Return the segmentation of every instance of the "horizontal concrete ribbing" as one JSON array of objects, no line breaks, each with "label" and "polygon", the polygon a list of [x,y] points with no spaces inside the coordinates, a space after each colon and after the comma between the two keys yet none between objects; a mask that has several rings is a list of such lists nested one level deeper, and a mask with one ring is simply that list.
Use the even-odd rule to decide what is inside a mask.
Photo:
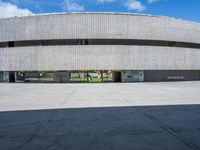
[{"label": "horizontal concrete ribbing", "polygon": [[200,70],[200,49],[174,48],[162,47],[140,46],[56,46],[48,47],[44,46],[42,47],[37,47],[5,48],[0,49],[0,71],[7,71],[30,70],[91,70],[95,69],[104,70],[156,70]]},{"label": "horizontal concrete ribbing", "polygon": [[27,17],[6,19],[0,19],[0,42],[8,41],[29,40],[52,39],[85,39],[89,38],[96,39],[144,39],[157,40],[178,41],[196,43],[200,43],[200,24],[176,19],[161,17],[155,17],[136,15],[127,15],[100,14],[89,14],[71,14],[43,15]]}]

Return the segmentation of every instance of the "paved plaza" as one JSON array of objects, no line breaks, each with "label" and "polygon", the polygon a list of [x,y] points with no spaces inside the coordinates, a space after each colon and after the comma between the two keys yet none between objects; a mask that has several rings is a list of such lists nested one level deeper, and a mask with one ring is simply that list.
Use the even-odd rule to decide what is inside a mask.
[{"label": "paved plaza", "polygon": [[95,84],[4,84],[0,84],[0,150],[200,150],[200,81],[193,82],[135,83],[117,83]]}]

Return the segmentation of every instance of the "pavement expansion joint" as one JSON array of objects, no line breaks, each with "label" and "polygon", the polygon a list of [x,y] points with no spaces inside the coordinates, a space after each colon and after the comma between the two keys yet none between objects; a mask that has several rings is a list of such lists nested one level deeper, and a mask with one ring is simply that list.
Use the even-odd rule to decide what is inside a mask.
[{"label": "pavement expansion joint", "polygon": [[144,113],[144,116],[155,123],[159,125],[159,126],[170,134],[172,135],[181,141],[194,150],[200,150],[200,148],[189,140],[184,137],[180,135],[172,129],[160,121],[160,120],[153,116],[148,113]]},{"label": "pavement expansion joint", "polygon": [[47,118],[43,121],[32,131],[30,135],[25,138],[22,143],[15,148],[15,150],[19,150],[18,149],[20,150],[21,148],[32,140],[43,127],[45,127],[48,122],[49,122],[50,118],[52,118],[58,111],[57,109],[54,113],[53,111],[48,117],[47,115]]}]

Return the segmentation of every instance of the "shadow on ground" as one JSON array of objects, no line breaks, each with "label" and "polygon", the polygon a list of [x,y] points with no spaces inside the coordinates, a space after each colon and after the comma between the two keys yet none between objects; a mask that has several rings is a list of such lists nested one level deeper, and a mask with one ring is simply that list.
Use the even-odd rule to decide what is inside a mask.
[{"label": "shadow on ground", "polygon": [[200,105],[178,105],[176,106],[163,106],[119,107],[97,108],[87,108],[65,109],[42,110],[20,111],[0,112],[0,150],[69,150],[138,150],[191,150],[193,149],[200,150]]}]

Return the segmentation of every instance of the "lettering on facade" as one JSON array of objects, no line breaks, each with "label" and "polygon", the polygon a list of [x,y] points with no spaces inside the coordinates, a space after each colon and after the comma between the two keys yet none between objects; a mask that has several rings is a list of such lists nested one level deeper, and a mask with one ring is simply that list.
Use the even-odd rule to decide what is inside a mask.
[{"label": "lettering on facade", "polygon": [[184,76],[167,76],[167,80],[183,80],[184,78]]}]

